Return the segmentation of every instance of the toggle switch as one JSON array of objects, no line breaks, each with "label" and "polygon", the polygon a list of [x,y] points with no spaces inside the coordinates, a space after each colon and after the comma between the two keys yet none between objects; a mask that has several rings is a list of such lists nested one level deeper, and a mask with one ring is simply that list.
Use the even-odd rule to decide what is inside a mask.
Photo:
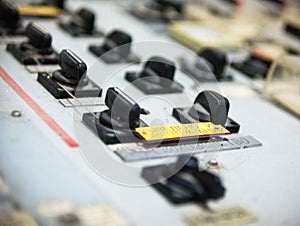
[{"label": "toggle switch", "polygon": [[141,2],[139,3],[134,5],[129,11],[135,16],[140,19],[153,22],[161,21],[165,22],[183,19],[183,10],[185,2],[186,1],[180,0],[154,0],[146,2]]},{"label": "toggle switch", "polygon": [[225,77],[224,72],[225,74],[225,70],[228,65],[228,61],[225,53],[220,50],[213,48],[206,48],[199,52],[198,56],[204,59],[206,62],[210,67],[215,76],[218,81],[222,80]]},{"label": "toggle switch", "polygon": [[55,71],[51,74],[44,72],[39,72],[37,80],[42,85],[57,99],[69,98],[73,97],[69,93],[77,97],[100,97],[102,89],[98,86],[91,80],[87,76],[87,67],[85,63],[74,53],[70,50],[63,50],[59,55],[59,65],[61,69]]},{"label": "toggle switch", "polygon": [[[187,158],[187,156],[182,156],[178,158],[177,162],[167,165],[161,165],[155,166],[145,167],[142,172],[142,177],[148,181],[153,187],[171,202],[175,204],[193,203],[197,203],[204,204],[208,201],[213,200],[217,200],[221,198],[225,195],[226,190],[222,183],[221,179],[216,175],[206,170],[200,168],[197,158],[192,157],[183,165]],[[153,182],[162,180],[162,178],[167,178],[163,182],[153,183]],[[180,171],[178,169],[181,167]],[[169,177],[169,175],[173,175]]]},{"label": "toggle switch", "polygon": [[232,133],[238,133],[240,125],[232,119],[228,117],[228,114],[230,106],[229,102],[227,98],[214,91],[207,90],[200,93],[196,98],[192,107],[188,108],[173,108],[172,115],[180,122],[184,124],[186,123],[207,122],[211,122],[217,125],[221,125],[223,126]]},{"label": "toggle switch", "polygon": [[32,22],[27,26],[25,31],[28,38],[28,42],[25,42],[21,43],[21,47],[24,51],[28,50],[41,54],[50,54],[54,51],[53,50],[51,45],[52,39],[51,35],[43,28],[41,26],[34,22]]},{"label": "toggle switch", "polygon": [[237,62],[232,64],[232,67],[237,70],[241,72],[247,76],[254,79],[257,78],[266,78],[268,72],[272,64],[273,60],[272,58],[266,57],[262,54],[257,52],[258,51],[253,51],[250,55],[245,61],[241,62]]},{"label": "toggle switch", "polygon": [[181,63],[182,70],[190,75],[195,79],[200,82],[219,81],[227,81],[232,80],[232,77],[226,74],[226,70],[228,65],[227,55],[222,51],[215,48],[203,48],[198,54],[199,57],[193,62],[184,58],[180,59]]},{"label": "toggle switch", "polygon": [[97,30],[95,26],[95,21],[96,17],[94,13],[90,10],[86,8],[81,8],[72,15],[71,16],[68,21],[61,21],[58,23],[61,28],[72,36],[74,37],[91,36],[102,36],[103,34],[102,32]]},{"label": "toggle switch", "polygon": [[140,140],[136,134],[137,133],[133,130],[138,127],[143,127],[148,126],[139,118],[142,111],[139,105],[135,102],[127,95],[122,91],[118,88],[114,87],[108,89],[106,95],[105,99],[105,103],[108,109],[101,112],[89,113],[83,114],[83,120],[84,124],[100,137],[103,142],[107,144],[111,144],[133,142],[139,142]]},{"label": "toggle switch", "polygon": [[53,49],[51,45],[52,39],[51,35],[42,27],[38,23],[32,22],[26,26],[25,33],[28,38],[28,40],[19,44],[11,43],[7,44],[7,51],[11,53],[19,62],[25,65],[48,64],[58,64],[58,55]]},{"label": "toggle switch", "polygon": [[0,27],[1,29],[0,36],[7,36],[24,35],[24,28],[21,24],[21,21],[19,13],[17,6],[14,2],[7,0],[0,0]]},{"label": "toggle switch", "polygon": [[113,30],[113,31],[106,35],[104,39],[103,44],[99,46],[93,45],[89,46],[89,50],[95,55],[105,62],[106,63],[112,63],[133,62],[138,62],[140,59],[135,54],[131,52],[132,38],[129,34],[123,31],[119,30]]},{"label": "toggle switch", "polygon": [[147,94],[162,94],[175,93],[179,93],[183,92],[183,86],[173,80],[176,70],[174,63],[162,57],[154,56],[149,59],[144,65],[143,71],[139,72],[127,72],[125,76],[126,80],[130,82],[144,93]]}]

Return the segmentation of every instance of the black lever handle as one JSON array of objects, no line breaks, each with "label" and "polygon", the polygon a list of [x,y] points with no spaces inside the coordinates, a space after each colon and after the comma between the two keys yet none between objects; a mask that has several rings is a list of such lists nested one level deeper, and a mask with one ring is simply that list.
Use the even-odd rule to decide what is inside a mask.
[{"label": "black lever handle", "polygon": [[131,98],[118,88],[116,88],[118,87],[108,88],[107,93],[105,99],[105,103],[110,110],[111,118],[117,121],[126,122],[128,122],[130,128],[135,128],[139,125],[140,121],[140,116],[141,110],[138,104],[131,99]]},{"label": "black lever handle", "polygon": [[25,31],[26,34],[29,39],[29,43],[33,46],[38,49],[43,49],[50,48],[51,46],[52,38],[50,34],[42,27],[38,24],[34,22],[32,22],[28,24]]},{"label": "black lever handle", "polygon": [[62,50],[60,54],[59,55],[59,64],[63,73],[68,77],[69,77],[78,81],[83,77],[86,75],[87,67],[85,63],[74,53],[70,50]]},{"label": "black lever handle", "polygon": [[195,117],[200,117],[200,121],[201,120],[201,116],[203,113],[201,108],[205,108],[204,109],[209,115],[209,119],[206,120],[208,120],[215,124],[220,125],[225,125],[226,121],[227,121],[228,113],[230,106],[229,102],[227,98],[214,91],[211,91],[207,90],[202,92],[195,98],[194,104],[189,111],[189,114],[194,116]]},{"label": "black lever handle", "polygon": [[115,44],[115,46],[119,46],[127,44],[132,42],[132,40],[131,36],[127,33],[123,31],[119,30],[114,30],[106,36],[107,39],[112,40]]},{"label": "black lever handle", "polygon": [[93,31],[94,30],[95,14],[91,11],[90,10],[85,8],[81,8],[81,9],[77,11],[73,17],[71,19],[71,24],[84,30],[84,33],[89,34],[91,34]]},{"label": "black lever handle", "polygon": [[[205,170],[200,169],[198,161],[198,159],[192,156],[181,170],[181,172],[187,172],[191,174],[197,182],[194,181],[195,186],[193,190],[196,196],[200,196],[200,201],[203,195],[204,195],[205,200],[210,199],[218,199],[224,196],[225,190],[225,189],[222,184],[221,179],[216,175]],[[186,184],[182,184],[183,187],[189,187],[189,179],[188,181],[187,179]]]},{"label": "black lever handle", "polygon": [[174,63],[162,57],[154,56],[156,57],[151,57],[146,63],[142,72],[141,73],[141,77],[156,76],[161,77],[167,79],[165,80],[173,81],[174,76],[176,68],[175,69]]},{"label": "black lever handle", "polygon": [[217,49],[213,48],[205,48],[198,53],[198,56],[202,58],[207,62],[215,76],[216,76],[216,79],[219,80],[223,77],[224,71],[228,63],[228,61],[225,53]]},{"label": "black lever handle", "polygon": [[16,5],[12,1],[6,0],[0,0],[0,21],[8,26],[12,27],[16,27],[17,26],[20,19],[20,17],[18,9]]},{"label": "black lever handle", "polygon": [[132,37],[127,33],[120,30],[114,30],[106,36],[104,43],[101,48],[105,51],[103,52],[107,52],[117,47],[119,47],[118,50],[118,54],[119,54],[121,58],[125,58],[129,55],[131,46],[130,44],[132,41]]},{"label": "black lever handle", "polygon": [[205,203],[209,200],[215,200],[221,198],[225,195],[226,190],[222,183],[221,179],[216,175],[210,172],[200,168],[197,158],[191,157],[179,171],[177,167],[182,165],[181,159],[187,158],[182,156],[176,161],[178,162],[168,165],[161,165],[153,167],[148,167],[144,168],[142,176],[148,181],[151,182],[151,181],[163,178],[175,169],[176,169],[176,173],[169,177],[163,182],[154,183],[153,186],[167,198],[172,202],[176,204],[180,204],[190,202],[201,203]]}]

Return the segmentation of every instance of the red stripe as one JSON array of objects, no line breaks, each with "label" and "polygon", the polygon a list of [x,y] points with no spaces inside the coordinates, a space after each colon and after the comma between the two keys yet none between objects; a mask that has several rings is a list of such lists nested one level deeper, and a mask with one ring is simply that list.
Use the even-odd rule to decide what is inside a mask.
[{"label": "red stripe", "polygon": [[51,117],[27,94],[14,80],[10,77],[2,67],[0,67],[0,77],[18,94],[31,108],[57,135],[61,137],[66,144],[72,148],[75,148],[79,146],[76,142],[76,141],[71,138]]}]

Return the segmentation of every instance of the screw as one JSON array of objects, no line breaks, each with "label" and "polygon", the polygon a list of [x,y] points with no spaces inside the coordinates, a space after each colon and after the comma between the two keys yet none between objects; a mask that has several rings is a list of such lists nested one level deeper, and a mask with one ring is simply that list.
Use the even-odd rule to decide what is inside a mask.
[{"label": "screw", "polygon": [[11,113],[11,116],[14,117],[21,117],[22,115],[21,111],[17,110],[13,110]]}]

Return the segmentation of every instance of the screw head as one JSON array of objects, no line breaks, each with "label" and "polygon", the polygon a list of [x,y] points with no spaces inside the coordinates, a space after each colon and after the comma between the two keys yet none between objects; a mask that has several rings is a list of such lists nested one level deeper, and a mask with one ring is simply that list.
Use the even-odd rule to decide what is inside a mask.
[{"label": "screw head", "polygon": [[21,117],[22,115],[21,111],[17,110],[13,110],[11,113],[11,116],[14,117]]}]

